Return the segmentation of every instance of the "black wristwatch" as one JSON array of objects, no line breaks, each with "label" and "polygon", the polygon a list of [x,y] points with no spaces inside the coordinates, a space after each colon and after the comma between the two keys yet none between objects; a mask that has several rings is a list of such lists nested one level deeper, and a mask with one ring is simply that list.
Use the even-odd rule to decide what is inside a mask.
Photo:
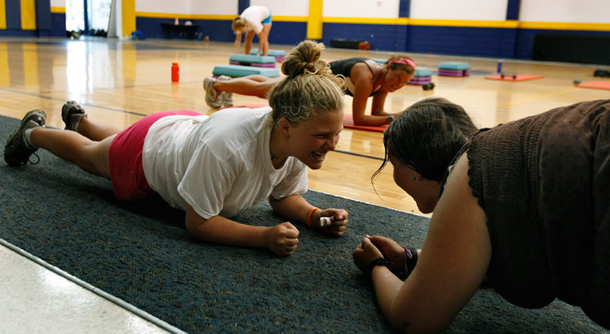
[{"label": "black wristwatch", "polygon": [[390,115],[389,117],[388,115],[387,121],[388,119],[388,123],[392,123],[395,119],[395,116],[394,115]]},{"label": "black wristwatch", "polygon": [[390,271],[392,270],[390,265],[388,261],[384,258],[382,257],[380,257],[375,259],[369,263],[369,271],[368,273],[370,278],[372,276],[372,272],[375,266],[386,266]]}]

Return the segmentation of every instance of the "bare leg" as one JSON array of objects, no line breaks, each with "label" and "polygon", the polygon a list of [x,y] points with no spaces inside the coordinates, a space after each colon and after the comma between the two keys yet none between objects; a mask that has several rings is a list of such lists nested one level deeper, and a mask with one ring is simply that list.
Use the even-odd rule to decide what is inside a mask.
[{"label": "bare leg", "polygon": [[65,160],[72,162],[87,172],[110,179],[109,161],[109,157],[108,153],[110,144],[114,138],[114,135],[107,137],[101,141],[94,141],[76,132],[68,130],[64,130],[42,127],[33,129],[30,138],[32,144],[38,147],[46,149],[55,155]]},{"label": "bare leg", "polygon": [[260,55],[265,56],[269,55],[268,54],[269,48],[269,44],[268,37],[270,33],[271,28],[272,24],[265,24],[264,26],[263,24],[263,29],[259,35]]},{"label": "bare leg", "polygon": [[269,43],[268,38],[265,42],[265,44],[263,48],[265,51],[264,50],[264,55],[266,56],[268,55],[269,47]]},{"label": "bare leg", "polygon": [[[253,31],[249,31],[246,33],[245,40],[245,54],[247,54],[249,55],[252,49],[252,47],[253,39],[255,34]],[[260,49],[259,52],[261,51]]]},{"label": "bare leg", "polygon": [[114,135],[120,132],[120,130],[114,127],[96,123],[90,121],[87,117],[83,117],[80,121],[78,125],[78,132],[84,136],[94,141],[100,141],[106,138]]},{"label": "bare leg", "polygon": [[214,82],[213,87],[216,90],[220,92],[230,92],[243,95],[256,96],[265,99],[270,89],[282,80],[282,78],[271,78],[260,75],[252,75],[223,81],[218,81]]}]

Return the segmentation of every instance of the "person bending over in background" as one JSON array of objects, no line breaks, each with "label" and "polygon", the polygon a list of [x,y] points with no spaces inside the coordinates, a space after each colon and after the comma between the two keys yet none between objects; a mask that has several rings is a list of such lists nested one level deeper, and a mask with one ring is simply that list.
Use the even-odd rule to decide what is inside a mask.
[{"label": "person bending over in background", "polygon": [[271,11],[267,8],[263,6],[250,6],[244,10],[241,14],[234,19],[232,26],[233,31],[236,35],[236,39],[234,44],[235,52],[237,52],[240,46],[242,38],[242,34],[246,33],[244,42],[245,50],[244,54],[251,54],[253,39],[255,34],[259,37],[259,43],[258,54],[262,56],[268,56],[269,46],[268,38],[272,25],[272,20]]},{"label": "person bending over in background", "polygon": [[[345,78],[347,88],[345,93],[353,97],[352,112],[354,124],[359,125],[377,126],[387,124],[396,118],[401,113],[389,113],[383,110],[387,95],[401,88],[411,80],[416,70],[416,66],[413,60],[405,56],[393,56],[384,64],[368,58],[352,58],[330,62],[331,69],[334,74]],[[251,75],[232,79],[226,76],[221,76],[217,79],[209,77],[205,79],[203,84],[206,95],[206,102],[212,109],[232,105],[232,93],[267,98],[268,91],[279,82],[282,78],[271,78],[260,75]],[[371,115],[365,115],[367,100],[371,95],[373,99],[372,104]]]},{"label": "person bending over in background", "polygon": [[[342,128],[343,106],[342,81],[330,72],[326,63],[319,60],[323,45],[303,41],[297,48],[299,52],[290,56],[282,66],[286,77],[269,92],[270,107],[255,109],[227,109],[208,116],[193,112],[167,112],[150,114],[122,132],[93,122],[76,102],[70,101],[62,108],[62,117],[67,126],[65,130],[44,127],[46,114],[39,110],[30,111],[23,119],[19,128],[7,141],[4,159],[10,165],[20,166],[27,163],[31,155],[40,147],[66,160],[76,164],[84,170],[111,180],[115,196],[120,200],[133,201],[159,195],[172,206],[186,211],[186,231],[200,240],[222,244],[267,248],[279,255],[289,255],[297,249],[299,230],[288,221],[271,227],[245,225],[230,219],[267,198],[274,211],[287,218],[340,237],[348,225],[348,213],[344,210],[331,208],[323,210],[313,207],[300,195],[308,190],[307,168],[320,169],[327,153],[335,149]],[[330,217],[331,224],[326,226],[320,224],[320,217]]]},{"label": "person bending over in background", "polygon": [[524,308],[541,308],[556,299],[578,306],[599,325],[610,328],[610,191],[610,100],[583,102],[476,132],[470,118],[461,107],[441,98],[429,98],[414,104],[390,125],[384,135],[386,158],[375,177],[388,161],[393,165],[395,182],[414,198],[420,210],[425,213],[433,212],[422,250],[402,248],[393,240],[380,236],[366,237],[353,253],[354,262],[364,273],[370,273],[380,307],[392,326],[402,332],[440,332],[450,324],[485,279],[509,302]]}]

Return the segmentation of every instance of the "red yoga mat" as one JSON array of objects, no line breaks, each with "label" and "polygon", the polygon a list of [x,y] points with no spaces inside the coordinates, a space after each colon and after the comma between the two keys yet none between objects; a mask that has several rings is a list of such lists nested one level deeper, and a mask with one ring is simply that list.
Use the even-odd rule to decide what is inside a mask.
[{"label": "red yoga mat", "polygon": [[610,90],[610,81],[592,81],[594,82],[589,82],[583,83],[576,85],[577,87],[582,88],[586,88],[601,89]]},{"label": "red yoga mat", "polygon": [[512,75],[505,75],[502,79],[502,77],[499,73],[498,75],[488,76],[484,77],[486,78],[484,79],[493,80],[511,81],[516,82],[532,80],[541,79],[545,77],[543,76],[535,75],[521,74],[517,74],[515,79]]},{"label": "red yoga mat", "polygon": [[379,126],[369,126],[355,125],[351,114],[344,114],[344,120],[343,124],[344,128],[353,129],[363,130],[367,131],[382,132],[388,127],[388,124],[383,125]]}]

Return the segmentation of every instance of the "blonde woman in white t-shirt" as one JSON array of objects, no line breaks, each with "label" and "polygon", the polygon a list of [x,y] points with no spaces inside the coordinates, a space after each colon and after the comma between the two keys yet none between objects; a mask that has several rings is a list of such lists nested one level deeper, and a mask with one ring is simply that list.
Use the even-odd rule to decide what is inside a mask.
[{"label": "blonde woman in white t-shirt", "polygon": [[[209,116],[193,112],[168,112],[152,114],[140,120],[122,132],[93,122],[76,102],[70,100],[62,109],[62,117],[67,126],[65,130],[44,127],[46,114],[41,109],[28,112],[16,132],[9,138],[5,147],[5,161],[10,165],[25,165],[39,147],[75,164],[87,172],[111,179],[115,195],[119,200],[133,201],[159,195],[169,204],[186,212],[185,224],[188,233],[200,240],[229,245],[267,248],[279,255],[291,255],[297,248],[299,231],[290,221],[300,223],[340,237],[348,225],[348,213],[342,209],[317,209],[300,196],[307,191],[307,168],[320,169],[327,153],[335,149],[343,124],[343,82],[331,73],[326,63],[320,57],[324,45],[305,40],[291,52],[281,68],[286,77],[269,92],[270,107],[256,109],[238,108],[219,111]],[[266,199],[277,213],[289,220],[274,226],[251,226],[230,219]],[[328,217],[330,225],[321,224],[322,217]]]},{"label": "blonde woman in white t-shirt", "polygon": [[245,54],[251,54],[253,39],[255,34],[259,37],[259,43],[258,54],[264,56],[268,56],[269,44],[268,39],[272,24],[272,20],[271,11],[267,8],[263,6],[251,6],[247,8],[238,16],[233,21],[232,28],[236,36],[235,45],[235,52],[237,52],[241,44],[242,36],[245,32]]}]

